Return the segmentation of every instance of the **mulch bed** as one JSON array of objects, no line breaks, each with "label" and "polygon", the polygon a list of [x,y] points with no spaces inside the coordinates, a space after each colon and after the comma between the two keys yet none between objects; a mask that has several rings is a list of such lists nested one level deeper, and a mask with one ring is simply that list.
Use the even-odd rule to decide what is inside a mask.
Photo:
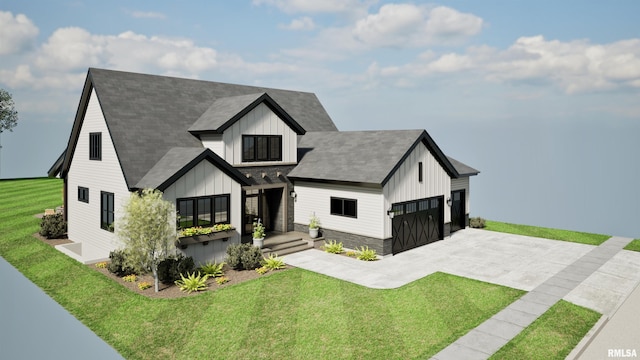
[{"label": "mulch bed", "polygon": [[[190,294],[180,291],[179,287],[174,284],[167,284],[159,283],[159,291],[156,293],[153,285],[154,281],[152,274],[138,275],[136,282],[126,282],[121,278],[111,273],[105,268],[99,268],[92,264],[86,265],[98,272],[99,272],[112,279],[121,285],[136,293],[152,298],[162,298],[167,299],[178,298],[196,295],[203,292],[193,292]],[[273,271],[261,275],[254,270],[245,270],[239,271],[231,268],[225,264],[223,268],[225,277],[230,281],[221,285],[216,284],[214,277],[207,280],[208,288],[206,291],[212,291],[232,285],[270,275]],[[66,236],[58,239],[47,239],[36,232],[33,236],[47,244],[54,246],[61,244],[72,243]],[[144,281],[150,283],[153,287],[143,290],[138,289],[138,284]],[[287,265],[286,270],[293,267]]]},{"label": "mulch bed", "polygon": [[[167,284],[159,283],[159,291],[156,293],[153,286],[154,282],[153,276],[149,274],[143,275],[137,275],[137,282],[126,282],[121,278],[109,272],[107,269],[95,267],[95,264],[87,265],[92,268],[117,282],[123,286],[136,293],[152,298],[162,298],[167,299],[178,298],[196,295],[203,292],[192,292],[191,294],[180,291],[179,287],[174,284]],[[206,291],[212,291],[232,285],[255,279],[259,277],[268,276],[274,272],[269,272],[263,275],[258,274],[255,270],[244,270],[240,271],[234,270],[225,264],[224,269],[224,277],[230,280],[226,283],[221,285],[216,284],[214,277],[207,280],[208,288]],[[143,281],[150,283],[152,287],[144,290],[140,290],[137,285]]]}]

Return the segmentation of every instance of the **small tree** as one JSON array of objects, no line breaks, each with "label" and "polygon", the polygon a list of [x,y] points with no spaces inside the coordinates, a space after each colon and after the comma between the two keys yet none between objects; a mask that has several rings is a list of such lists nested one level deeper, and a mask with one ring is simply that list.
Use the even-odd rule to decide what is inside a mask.
[{"label": "small tree", "polygon": [[0,134],[5,130],[13,131],[12,130],[17,124],[18,118],[18,114],[15,109],[15,105],[11,94],[4,89],[0,89]]},{"label": "small tree", "polygon": [[123,241],[127,255],[127,264],[139,272],[152,271],[155,282],[155,291],[158,292],[158,265],[170,252],[174,245],[176,238],[175,226],[176,222],[176,213],[173,204],[163,199],[160,190],[145,189],[140,193],[133,193],[124,208],[124,213],[118,224],[118,237]]}]

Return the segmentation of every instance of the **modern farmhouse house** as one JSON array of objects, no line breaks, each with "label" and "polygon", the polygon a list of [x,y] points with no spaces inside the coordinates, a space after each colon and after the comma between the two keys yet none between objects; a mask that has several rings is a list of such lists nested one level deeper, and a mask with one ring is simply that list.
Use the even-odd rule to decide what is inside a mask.
[{"label": "modern farmhouse house", "polygon": [[469,204],[469,177],[478,174],[477,170],[446,156],[425,130],[369,131],[340,132],[314,94],[310,93],[132,73],[91,68],[88,72],[66,151],[48,174],[64,178],[64,206],[69,238],[76,243],[64,245],[62,250],[82,262],[94,262],[108,257],[109,252],[120,246],[116,233],[122,206],[132,192],[147,188],[160,189],[167,200],[174,203],[178,212],[177,228],[227,223],[236,228],[220,240],[177,248],[199,262],[223,259],[227,244],[242,242],[251,233],[253,221],[260,219],[271,234],[308,230],[309,216],[314,213],[321,221],[321,231],[325,238],[342,241],[347,249],[366,245],[383,255],[394,254],[441,239],[468,224]]}]

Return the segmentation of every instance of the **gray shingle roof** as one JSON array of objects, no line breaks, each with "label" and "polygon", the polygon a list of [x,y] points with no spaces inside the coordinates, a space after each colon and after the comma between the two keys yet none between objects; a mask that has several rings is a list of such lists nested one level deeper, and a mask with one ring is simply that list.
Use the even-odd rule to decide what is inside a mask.
[{"label": "gray shingle roof", "polygon": [[253,94],[227,97],[217,99],[213,103],[188,130],[190,132],[194,134],[204,133],[208,132],[221,133],[227,128],[259,104],[264,103],[286,123],[299,134],[304,134],[305,130],[283,109],[266,93]]},{"label": "gray shingle roof", "polygon": [[[228,98],[267,93],[278,104],[306,131],[337,131],[336,127],[315,95],[310,93],[230,84],[91,68],[88,73],[87,80],[68,147],[73,149],[81,123],[80,118],[83,114],[83,105],[88,99],[88,87],[93,85],[101,106],[128,185],[131,189],[174,147],[202,148],[202,144],[197,137],[187,131],[219,98]],[[65,159],[64,174],[73,155],[69,150]]]},{"label": "gray shingle roof", "polygon": [[258,93],[256,94],[252,94],[227,97],[216,99],[213,103],[198,119],[188,130],[191,132],[196,132],[212,130],[216,130],[221,127],[227,122],[266,93]]},{"label": "gray shingle roof", "polygon": [[298,146],[299,152],[299,165],[288,174],[290,178],[331,181],[338,181],[374,184],[384,186],[396,170],[417,144],[424,143],[449,174],[452,178],[459,176],[454,168],[425,130],[391,130],[387,131],[352,131],[335,133],[317,132],[306,133],[301,139]]},{"label": "gray shingle roof", "polygon": [[207,160],[214,164],[219,168],[242,184],[247,185],[246,179],[236,169],[232,167],[209,149],[199,148],[171,148],[146,174],[134,187],[140,189],[147,188],[158,189],[163,191],[178,178],[203,160]]},{"label": "gray shingle roof", "polygon": [[461,177],[468,176],[478,175],[481,172],[455,159],[448,156],[447,157],[458,173]]}]

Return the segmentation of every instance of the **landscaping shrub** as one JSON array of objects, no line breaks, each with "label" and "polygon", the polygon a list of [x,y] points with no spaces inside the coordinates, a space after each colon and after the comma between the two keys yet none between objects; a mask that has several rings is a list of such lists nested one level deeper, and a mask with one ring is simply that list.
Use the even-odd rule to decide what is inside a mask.
[{"label": "landscaping shrub", "polygon": [[134,273],[134,269],[126,265],[126,252],[123,250],[115,250],[110,252],[109,256],[110,262],[107,267],[108,271],[120,277],[130,275]]},{"label": "landscaping shrub", "polygon": [[257,268],[262,266],[263,256],[262,251],[258,248],[249,244],[245,244],[248,245],[248,249],[242,253],[241,257],[242,263],[243,268],[247,270],[253,270]]},{"label": "landscaping shrub", "polygon": [[358,260],[367,261],[373,261],[377,260],[377,255],[375,250],[371,249],[367,246],[362,246],[359,250],[357,257]]},{"label": "landscaping shrub", "polygon": [[226,263],[235,270],[252,270],[260,267],[263,259],[262,253],[260,249],[250,244],[232,244],[227,247],[227,254]]},{"label": "landscaping shrub", "polygon": [[229,280],[229,279],[223,276],[224,277],[219,277],[215,279],[215,281],[218,285],[222,285],[230,281]]},{"label": "landscaping shrub", "polygon": [[344,251],[342,242],[339,243],[335,240],[331,240],[327,243],[325,240],[324,247],[324,251],[329,253],[338,254],[342,253]]},{"label": "landscaping shrub", "polygon": [[475,217],[470,219],[469,226],[473,228],[485,228],[485,219],[484,219],[480,217]]},{"label": "landscaping shrub", "polygon": [[225,263],[215,263],[208,262],[205,264],[200,266],[199,271],[206,275],[210,277],[220,277],[224,275],[223,267]]},{"label": "landscaping shrub", "polygon": [[206,282],[209,276],[207,275],[202,276],[198,271],[197,276],[195,273],[187,274],[187,278],[180,274],[180,279],[176,280],[175,283],[180,289],[181,291],[190,293],[194,291],[199,291],[206,290],[207,286]]},{"label": "landscaping shrub", "polygon": [[272,254],[270,254],[270,256],[262,261],[263,266],[268,270],[277,270],[286,268],[286,265],[283,260],[276,255]]},{"label": "landscaping shrub", "polygon": [[195,265],[192,257],[186,257],[181,254],[175,256],[171,256],[164,259],[158,264],[158,280],[164,284],[171,284],[178,280],[180,280],[182,275],[193,272]]},{"label": "landscaping shrub", "polygon": [[61,213],[58,213],[50,215],[44,215],[41,221],[39,234],[49,239],[53,239],[58,238],[62,236],[66,233],[67,229],[67,225]]}]

